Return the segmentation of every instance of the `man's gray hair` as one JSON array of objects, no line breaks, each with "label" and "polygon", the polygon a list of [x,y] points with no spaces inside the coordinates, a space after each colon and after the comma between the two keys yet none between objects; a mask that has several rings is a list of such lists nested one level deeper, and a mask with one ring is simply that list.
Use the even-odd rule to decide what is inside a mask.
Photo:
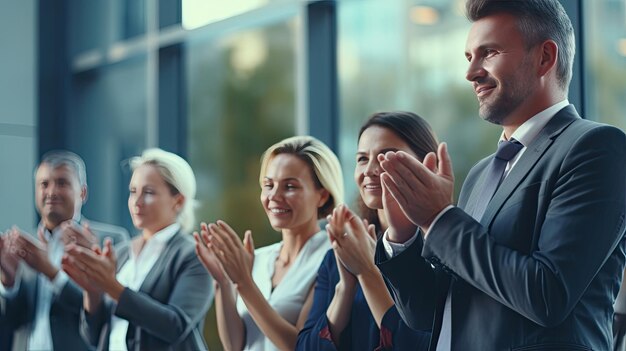
[{"label": "man's gray hair", "polygon": [[86,169],[85,164],[82,158],[73,152],[65,150],[53,150],[44,154],[39,165],[45,164],[50,165],[54,169],[62,166],[66,166],[75,174],[79,181],[81,187],[87,187],[87,182]]}]

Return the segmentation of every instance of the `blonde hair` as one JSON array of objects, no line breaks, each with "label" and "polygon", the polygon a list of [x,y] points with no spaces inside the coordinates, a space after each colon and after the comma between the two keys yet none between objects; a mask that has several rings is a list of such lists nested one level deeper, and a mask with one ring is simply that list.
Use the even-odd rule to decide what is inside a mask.
[{"label": "blonde hair", "polygon": [[280,154],[291,154],[299,158],[308,164],[312,171],[313,180],[319,188],[325,188],[330,194],[328,201],[318,209],[318,220],[331,213],[338,204],[343,203],[344,195],[344,190],[342,170],[338,158],[331,149],[318,139],[310,136],[295,136],[283,140],[269,147],[264,153],[261,160],[261,166],[259,182],[262,186],[269,162],[276,156]]},{"label": "blonde hair", "polygon": [[168,185],[173,195],[180,194],[184,197],[183,207],[178,216],[178,221],[185,232],[191,232],[195,224],[195,217],[194,210],[196,203],[195,197],[196,193],[196,181],[195,176],[191,167],[183,158],[173,153],[157,148],[145,149],[141,156],[130,158],[130,164],[132,171],[143,165],[150,165],[155,167],[161,176]]}]

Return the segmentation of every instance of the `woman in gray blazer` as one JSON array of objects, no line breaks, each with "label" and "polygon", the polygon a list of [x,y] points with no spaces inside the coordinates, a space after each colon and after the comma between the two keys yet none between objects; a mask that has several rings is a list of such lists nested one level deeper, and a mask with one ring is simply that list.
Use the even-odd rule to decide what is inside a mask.
[{"label": "woman in gray blazer", "polygon": [[194,221],[193,204],[196,188],[195,177],[189,164],[179,156],[159,149],[148,149],[142,155],[131,160],[133,172],[129,188],[128,206],[134,226],[142,231],[130,242],[113,249],[110,240],[106,242],[103,249],[95,248],[90,250],[74,245],[69,247],[63,261],[63,267],[70,277],[84,289],[84,308],[82,322],[83,337],[99,350],[207,350],[202,334],[202,329],[204,317],[213,299],[212,281],[195,254],[194,240],[187,233],[192,229]]}]

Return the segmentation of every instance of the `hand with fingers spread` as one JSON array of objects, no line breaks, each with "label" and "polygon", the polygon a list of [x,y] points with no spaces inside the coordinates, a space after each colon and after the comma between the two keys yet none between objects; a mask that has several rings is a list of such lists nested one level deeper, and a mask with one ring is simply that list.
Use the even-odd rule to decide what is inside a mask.
[{"label": "hand with fingers spread", "polygon": [[57,268],[53,266],[48,257],[47,249],[47,245],[36,241],[28,234],[15,227],[10,230],[9,238],[12,247],[15,253],[26,263],[35,270],[43,274],[52,281],[58,272]]},{"label": "hand with fingers spread", "polygon": [[209,233],[209,247],[213,252],[221,264],[229,279],[240,289],[254,284],[252,276],[252,270],[254,259],[254,246],[251,231],[246,231],[242,242],[234,230],[226,223],[222,221],[217,221],[217,223],[212,223],[208,225]]},{"label": "hand with fingers spread", "polygon": [[196,254],[203,265],[213,277],[215,282],[219,286],[224,286],[231,283],[230,279],[227,277],[220,261],[210,247],[209,230],[207,224],[203,222],[201,225],[201,231],[199,235],[197,231],[193,233],[196,244]]},{"label": "hand with fingers spread", "polygon": [[85,248],[92,248],[92,246],[97,244],[97,238],[95,234],[91,231],[88,224],[79,224],[72,220],[70,220],[61,224],[61,232],[60,230],[61,239],[66,246],[72,243]]},{"label": "hand with fingers spread", "polygon": [[426,232],[430,226],[436,215],[452,203],[454,180],[451,161],[447,151],[446,143],[440,143],[436,156],[432,153],[427,154],[422,162],[405,152],[389,152],[378,156],[381,166],[385,172],[381,176],[382,184],[393,197],[409,220]]},{"label": "hand with fingers spread", "polygon": [[18,266],[20,259],[16,252],[11,247],[11,243],[8,235],[0,235],[0,280],[2,284],[6,287],[12,287],[14,284]]},{"label": "hand with fingers spread", "polygon": [[339,221],[337,224],[343,223],[344,233],[340,236],[335,238],[335,242],[333,244],[333,248],[341,261],[351,273],[358,277],[360,275],[366,272],[379,272],[374,263],[374,257],[376,242],[376,237],[374,232],[366,226],[360,218],[344,205],[340,205],[336,210]]},{"label": "hand with fingers spread", "polygon": [[110,239],[107,239],[103,250],[101,251],[96,247],[89,249],[71,243],[66,249],[66,255],[62,262],[64,269],[69,276],[77,278],[76,282],[84,289],[88,292],[93,293],[100,291],[107,293],[112,298],[117,301],[125,288],[118,281],[116,277],[116,270],[117,262]]}]

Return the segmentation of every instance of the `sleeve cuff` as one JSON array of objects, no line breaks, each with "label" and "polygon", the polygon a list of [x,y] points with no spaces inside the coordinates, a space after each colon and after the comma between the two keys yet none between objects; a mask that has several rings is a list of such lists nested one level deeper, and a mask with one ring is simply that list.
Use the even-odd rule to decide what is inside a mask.
[{"label": "sleeve cuff", "polygon": [[441,217],[448,211],[455,207],[452,205],[448,205],[448,206],[438,213],[434,220],[432,222],[430,226],[428,231],[426,232],[424,236],[424,239],[425,241],[432,230],[432,229],[436,224]]},{"label": "sleeve cuff", "polygon": [[415,241],[419,233],[419,228],[411,238],[403,243],[398,243],[390,242],[387,237],[388,231],[383,234],[382,241],[385,253],[388,259],[389,259],[398,255],[401,253]]}]

